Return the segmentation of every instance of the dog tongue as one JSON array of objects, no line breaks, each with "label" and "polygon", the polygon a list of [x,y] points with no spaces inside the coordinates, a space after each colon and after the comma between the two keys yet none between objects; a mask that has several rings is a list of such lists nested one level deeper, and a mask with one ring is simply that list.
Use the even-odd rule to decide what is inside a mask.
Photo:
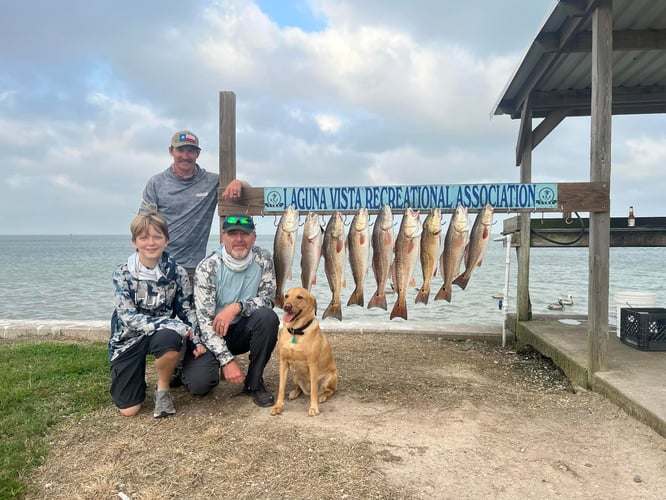
[{"label": "dog tongue", "polygon": [[291,322],[295,317],[297,315],[294,313],[284,313],[283,318],[284,322],[287,323]]}]

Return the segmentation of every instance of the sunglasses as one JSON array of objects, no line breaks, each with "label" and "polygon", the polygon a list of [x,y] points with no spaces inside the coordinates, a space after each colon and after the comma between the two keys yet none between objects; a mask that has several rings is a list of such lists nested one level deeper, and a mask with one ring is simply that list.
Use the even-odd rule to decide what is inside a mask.
[{"label": "sunglasses", "polygon": [[239,225],[244,226],[253,227],[253,222],[250,218],[246,217],[242,217],[230,216],[225,219],[225,224],[232,225]]}]

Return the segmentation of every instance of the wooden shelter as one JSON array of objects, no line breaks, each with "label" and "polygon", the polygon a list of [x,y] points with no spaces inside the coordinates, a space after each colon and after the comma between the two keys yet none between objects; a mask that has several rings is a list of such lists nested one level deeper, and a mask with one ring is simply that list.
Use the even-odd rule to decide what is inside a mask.
[{"label": "wooden shelter", "polygon": [[[568,116],[590,116],[590,185],[604,185],[609,196],[611,176],[611,123],[613,114],[666,113],[666,0],[558,0],[502,94],[494,110],[495,115],[508,115],[521,121],[516,148],[516,165],[520,166],[520,183],[530,183],[532,174],[532,151]],[[590,209],[581,206],[573,209],[590,212],[588,232],[589,251],[588,330],[588,373],[590,378],[595,372],[605,370],[607,365],[609,293],[609,249],[611,242],[610,206],[601,206]],[[530,320],[529,287],[529,268],[531,237],[531,223],[529,214],[520,214],[514,228],[518,237],[518,294],[516,318],[518,322]],[[537,127],[532,126],[535,118],[542,118]]]}]

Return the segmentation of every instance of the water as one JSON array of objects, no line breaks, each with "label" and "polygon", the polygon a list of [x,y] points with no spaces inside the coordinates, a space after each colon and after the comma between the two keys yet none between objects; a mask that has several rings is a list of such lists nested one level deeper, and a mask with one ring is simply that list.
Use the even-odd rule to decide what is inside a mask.
[{"label": "water", "polygon": [[[0,319],[49,320],[107,320],[113,308],[113,287],[111,279],[114,269],[133,251],[129,237],[116,235],[98,236],[63,235],[57,236],[0,236]],[[410,289],[407,299],[409,324],[421,322],[447,324],[502,325],[502,316],[496,296],[504,289],[506,253],[502,242],[490,241],[482,267],[475,269],[466,290],[454,286],[452,302],[434,301],[434,296],[443,282],[439,275],[433,279],[429,304],[415,304],[416,288]],[[547,306],[570,293],[574,298],[574,304],[563,309],[566,313],[587,315],[588,248],[534,248],[531,253],[530,276],[530,292],[533,314],[558,313]],[[609,316],[614,315],[614,294],[619,291],[639,291],[655,293],[658,307],[664,307],[666,277],[663,264],[666,256],[665,248],[610,248],[610,272]],[[396,295],[387,295],[388,311],[345,305],[355,286],[347,264],[347,286],[342,292],[343,320],[393,324],[404,322],[401,318],[388,320]],[[332,297],[321,261],[313,293],[317,296],[320,316]],[[516,253],[510,250],[509,311],[514,311],[516,292]],[[293,266],[293,278],[285,286],[300,286],[300,256],[297,251]],[[365,281],[365,305],[377,287],[371,269]],[[257,243],[272,251],[273,235],[258,235]],[[211,235],[208,247],[210,251],[218,245],[219,236]],[[420,269],[416,268],[416,287],[422,284]]]}]

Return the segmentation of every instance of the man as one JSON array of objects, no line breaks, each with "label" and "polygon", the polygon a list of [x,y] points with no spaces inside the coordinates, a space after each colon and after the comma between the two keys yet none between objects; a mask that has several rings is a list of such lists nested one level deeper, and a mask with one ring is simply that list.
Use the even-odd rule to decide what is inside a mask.
[{"label": "man", "polygon": [[[198,137],[190,131],[185,130],[174,133],[168,150],[173,160],[169,168],[149,179],[144,189],[142,206],[146,204],[156,205],[158,211],[166,220],[171,237],[168,247],[169,254],[186,270],[191,282],[197,265],[205,255],[213,218],[218,200],[219,174],[205,171],[196,163],[201,151]],[[243,185],[250,186],[235,179],[225,189],[222,197],[234,199],[240,196]]]},{"label": "man", "polygon": [[[251,217],[241,214],[227,216],[223,223],[220,247],[207,257],[197,266],[194,281],[195,308],[202,341],[209,350],[197,358],[189,350],[184,359],[182,380],[187,389],[196,395],[206,395],[219,383],[220,369],[226,382],[244,385],[244,392],[252,396],[254,403],[263,407],[273,406],[274,396],[265,389],[263,372],[277,341],[279,318],[273,310],[276,288],[276,278],[271,254],[267,250],[254,245],[256,241],[255,225]],[[233,356],[249,351],[249,365],[245,377]]]}]

